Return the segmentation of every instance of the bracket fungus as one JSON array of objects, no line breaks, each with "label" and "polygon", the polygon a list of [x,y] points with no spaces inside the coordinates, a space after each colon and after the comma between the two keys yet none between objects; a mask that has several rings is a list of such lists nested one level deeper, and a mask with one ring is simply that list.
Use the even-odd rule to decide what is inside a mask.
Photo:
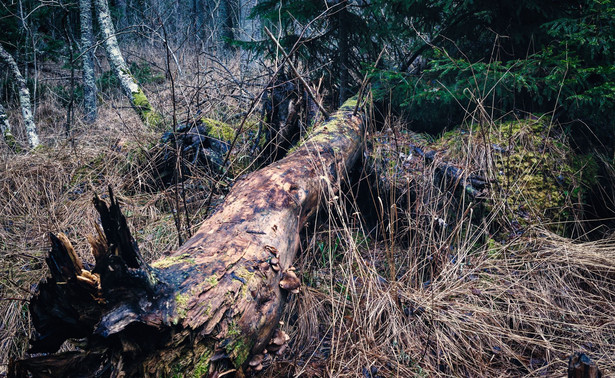
[{"label": "bracket fungus", "polygon": [[295,294],[299,293],[300,281],[294,271],[294,268],[291,267],[282,273],[282,278],[280,282],[280,287],[285,290],[287,290]]}]

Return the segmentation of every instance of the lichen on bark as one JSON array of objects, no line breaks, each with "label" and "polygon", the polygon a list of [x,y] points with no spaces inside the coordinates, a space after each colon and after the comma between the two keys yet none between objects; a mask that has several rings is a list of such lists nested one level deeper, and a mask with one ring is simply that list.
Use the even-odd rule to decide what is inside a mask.
[{"label": "lichen on bark", "polygon": [[0,43],[0,60],[8,67],[18,86],[18,94],[21,107],[22,115],[25,126],[26,132],[30,146],[33,149],[39,146],[40,142],[37,129],[34,120],[30,102],[30,93],[25,80],[21,73],[17,64],[11,55],[5,50]]},{"label": "lichen on bark", "polygon": [[114,26],[110,16],[109,8],[107,0],[95,0],[95,2],[99,25],[104,38],[104,46],[111,66],[115,74],[118,78],[123,91],[129,99],[130,103],[144,123],[154,129],[162,123],[163,118],[153,107],[147,97],[129,69],[119,47]]}]

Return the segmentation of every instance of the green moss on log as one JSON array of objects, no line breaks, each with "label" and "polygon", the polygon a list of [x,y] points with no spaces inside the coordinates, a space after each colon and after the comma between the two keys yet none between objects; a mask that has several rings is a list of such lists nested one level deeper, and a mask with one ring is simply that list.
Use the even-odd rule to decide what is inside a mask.
[{"label": "green moss on log", "polygon": [[223,141],[229,142],[233,140],[235,136],[236,131],[234,127],[224,122],[209,118],[203,117],[201,120],[206,129],[208,135]]},{"label": "green moss on log", "polygon": [[206,348],[201,354],[199,358],[194,367],[192,374],[193,377],[196,378],[206,377],[208,375],[210,363],[210,359],[212,355],[212,351]]},{"label": "green moss on log", "polygon": [[133,106],[144,123],[151,127],[156,127],[162,123],[162,117],[156,112],[154,110],[146,96],[139,87],[139,91],[132,92],[132,97],[131,102]]},{"label": "green moss on log", "polygon": [[[332,138],[341,136],[344,137],[344,133],[339,133],[339,129],[345,125],[345,118],[347,114],[346,112],[354,110],[357,104],[357,97],[355,96],[347,100],[340,108],[327,122],[324,122],[308,131],[302,141],[301,141],[294,147],[289,150],[289,154],[295,151],[295,150],[303,145],[304,141],[308,140],[312,143],[321,144],[319,143],[326,144],[331,142]],[[333,149],[336,153],[338,152],[334,145]]]},{"label": "green moss on log", "polygon": [[187,294],[178,293],[175,297],[176,311],[177,315],[181,318],[185,318],[186,317],[188,304],[189,304],[190,296],[191,295]]},{"label": "green moss on log", "polygon": [[4,134],[3,136],[5,141],[9,147],[10,148],[14,151],[17,152],[21,152],[21,149],[18,144],[14,136],[11,132],[7,130]]},{"label": "green moss on log", "polygon": [[227,338],[230,340],[225,349],[234,366],[239,369],[247,359],[253,344],[242,336],[243,334],[240,328],[234,320],[229,324]]},{"label": "green moss on log", "polygon": [[170,266],[182,263],[194,264],[195,262],[194,258],[192,258],[190,254],[186,253],[176,256],[171,256],[162,258],[152,263],[151,266],[155,268],[162,269],[170,267]]},{"label": "green moss on log", "polygon": [[498,195],[493,199],[499,203],[503,202],[510,221],[518,222],[522,227],[538,221],[548,225],[554,231],[562,234],[566,232],[565,225],[581,217],[583,204],[590,187],[595,184],[598,167],[591,155],[578,156],[570,146],[565,135],[554,127],[538,119],[527,119],[501,123],[491,127],[481,128],[477,126],[457,129],[444,134],[434,145],[434,149],[444,152],[444,160],[451,162],[465,162],[481,149],[493,156],[492,193]]}]

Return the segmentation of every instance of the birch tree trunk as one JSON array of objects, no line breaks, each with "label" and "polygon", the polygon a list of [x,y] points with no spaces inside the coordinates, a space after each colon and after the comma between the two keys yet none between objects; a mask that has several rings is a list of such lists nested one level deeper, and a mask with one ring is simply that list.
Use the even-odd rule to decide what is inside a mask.
[{"label": "birch tree trunk", "polygon": [[110,12],[107,0],[94,0],[95,4],[98,22],[104,39],[104,46],[111,66],[115,74],[118,78],[123,91],[129,99],[130,103],[144,123],[150,126],[155,126],[162,122],[162,117],[154,109],[134,77],[130,72],[121,52],[116,36],[115,29],[110,16]]},{"label": "birch tree trunk", "polygon": [[91,123],[95,121],[97,116],[97,105],[96,101],[97,91],[95,80],[94,65],[94,52],[92,47],[93,43],[92,18],[92,0],[79,0],[80,12],[81,39],[83,70],[84,104],[85,116],[86,122]]},{"label": "birch tree trunk", "polygon": [[14,148],[16,145],[14,136],[12,134],[11,127],[4,107],[0,103],[0,131],[5,141],[9,147]]},{"label": "birch tree trunk", "polygon": [[26,81],[19,70],[17,64],[11,55],[5,50],[0,43],[0,58],[9,69],[13,76],[19,88],[19,98],[28,141],[31,148],[37,147],[40,143],[39,138],[34,120],[30,102],[30,93]]},{"label": "birch tree trunk", "polygon": [[260,369],[265,347],[271,353],[279,349],[288,339],[277,327],[287,295],[299,290],[300,279],[291,267],[300,243],[300,233],[308,218],[317,210],[320,203],[335,194],[361,152],[364,124],[361,115],[354,115],[355,99],[348,101],[331,119],[315,129],[311,138],[287,157],[238,181],[215,213],[202,224],[197,233],[175,252],[149,265],[144,263],[116,202],[110,193],[111,207],[96,197],[95,205],[101,216],[103,231],[99,229],[97,238],[89,238],[97,264],[91,272],[86,270],[66,237],[51,237],[52,249],[47,260],[52,277],[41,283],[30,305],[30,312],[39,337],[32,341],[33,352],[55,352],[67,338],[88,338],[84,351],[42,356],[16,362],[10,369],[17,375],[50,376],[183,376],[207,377],[235,371],[239,377],[244,369]]}]

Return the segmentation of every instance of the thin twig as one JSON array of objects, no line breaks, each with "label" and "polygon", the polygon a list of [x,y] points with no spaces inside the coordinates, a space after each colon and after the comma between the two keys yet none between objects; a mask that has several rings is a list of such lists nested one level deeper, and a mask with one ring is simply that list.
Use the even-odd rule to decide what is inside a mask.
[{"label": "thin twig", "polygon": [[[175,200],[175,211],[173,211],[178,237],[178,242],[180,246],[183,244],[183,240],[181,232],[181,218],[179,198],[179,183],[181,180],[183,188],[182,165],[182,157],[181,148],[178,143],[176,136],[175,139],[175,145],[176,161],[174,178],[175,194],[174,192]],[[176,112],[175,82],[170,67],[170,53],[165,25],[159,15],[158,19],[163,31],[163,40],[166,53],[166,69],[171,82],[172,108],[172,122],[173,132],[175,136],[177,123]],[[185,203],[185,196],[184,199],[184,208],[186,208]],[[187,217],[187,208],[185,212]]]}]

